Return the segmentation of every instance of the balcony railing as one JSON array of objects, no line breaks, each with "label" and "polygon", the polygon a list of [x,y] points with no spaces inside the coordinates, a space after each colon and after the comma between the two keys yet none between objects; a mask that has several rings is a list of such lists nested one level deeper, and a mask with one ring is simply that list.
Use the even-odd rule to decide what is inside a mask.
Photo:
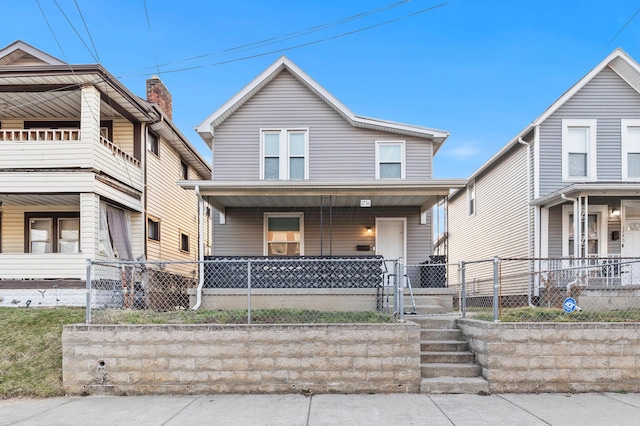
[{"label": "balcony railing", "polygon": [[0,129],[0,141],[63,141],[80,140],[80,129]]},{"label": "balcony railing", "polygon": [[[0,129],[0,141],[23,142],[70,141],[79,141],[81,138],[81,129]],[[113,154],[140,168],[140,160],[127,153],[106,138],[100,136],[100,143],[109,149]]]}]

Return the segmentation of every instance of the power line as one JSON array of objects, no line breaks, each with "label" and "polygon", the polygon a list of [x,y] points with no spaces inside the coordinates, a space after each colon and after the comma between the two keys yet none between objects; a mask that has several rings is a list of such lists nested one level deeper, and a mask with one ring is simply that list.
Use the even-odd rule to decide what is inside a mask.
[{"label": "power line", "polygon": [[609,41],[604,47],[603,50],[607,48],[618,36],[638,14],[640,12],[640,8],[635,11],[635,12],[626,22],[621,28]]},{"label": "power line", "polygon": [[[187,71],[232,63],[269,55],[276,53],[280,53],[305,47],[337,39],[373,29],[379,27],[403,20],[444,6],[448,4],[446,2],[427,8],[396,18],[358,29],[329,37],[279,49],[238,58],[201,65],[170,70],[162,71],[166,74]],[[121,78],[130,75],[124,75],[119,77]]]},{"label": "power line", "polygon": [[[171,62],[163,63],[156,66],[163,66],[173,65],[178,63],[191,61],[213,56],[216,57],[227,56],[234,53],[246,51],[282,42],[314,33],[326,29],[369,16],[388,10],[409,2],[411,0],[403,0],[401,1],[389,4],[380,8],[367,11],[326,23],[310,27],[279,36],[272,37],[238,46],[233,47],[210,53],[203,54]],[[148,69],[154,67],[147,67],[140,70]]]},{"label": "power line", "polygon": [[87,24],[85,20],[82,12],[77,1],[78,0],[74,0],[77,9],[83,23],[86,31],[88,35],[95,53],[97,61],[99,64],[101,62],[99,57],[98,52],[93,39],[90,32]]},{"label": "power line", "polygon": [[150,21],[147,7],[146,2],[146,0],[142,0],[143,2],[148,28],[149,34],[151,38],[152,49],[153,51],[157,69],[159,75],[161,74],[160,67],[158,63],[157,53],[155,47],[155,43],[153,43],[153,36],[152,34]]},{"label": "power line", "polygon": [[65,18],[73,30],[85,47],[89,53],[93,58],[96,62],[100,62],[87,45],[77,30],[56,0],[54,0],[55,5],[57,6],[59,10]]}]

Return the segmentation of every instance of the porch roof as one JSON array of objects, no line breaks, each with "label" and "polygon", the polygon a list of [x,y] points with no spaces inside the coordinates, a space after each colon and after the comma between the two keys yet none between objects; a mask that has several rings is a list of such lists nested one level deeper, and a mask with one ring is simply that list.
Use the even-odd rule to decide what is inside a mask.
[{"label": "porch roof", "polygon": [[563,196],[569,199],[573,199],[579,196],[610,196],[614,197],[631,196],[640,196],[640,182],[600,182],[596,183],[575,183],[536,199],[531,202],[532,206],[551,207],[568,202]]},{"label": "porch roof", "polygon": [[269,180],[255,181],[182,181],[177,184],[186,189],[194,189],[198,187],[201,194],[212,206],[221,211],[228,207],[291,207],[295,208],[328,206],[330,201],[326,197],[331,197],[331,206],[336,207],[360,207],[360,201],[364,199],[371,200],[371,207],[408,206],[421,206],[424,211],[434,205],[438,196],[447,196],[451,189],[464,187],[466,179],[433,179],[417,181],[276,181]]}]

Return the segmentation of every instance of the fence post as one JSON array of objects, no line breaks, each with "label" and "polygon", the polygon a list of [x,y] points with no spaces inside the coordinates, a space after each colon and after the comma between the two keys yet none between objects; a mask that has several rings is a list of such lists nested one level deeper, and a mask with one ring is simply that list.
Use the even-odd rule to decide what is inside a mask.
[{"label": "fence post", "polygon": [[86,301],[85,316],[85,320],[86,324],[91,324],[91,269],[92,263],[91,259],[87,259],[86,276]]},{"label": "fence post", "polygon": [[459,262],[459,267],[461,274],[461,297],[460,306],[463,319],[466,316],[466,279],[465,275],[466,265],[464,260]]},{"label": "fence post", "polygon": [[251,262],[250,259],[247,263],[248,276],[247,289],[247,323],[251,325]]},{"label": "fence post", "polygon": [[494,322],[499,322],[499,280],[498,267],[500,259],[496,255],[493,262],[493,279],[494,283],[493,300],[493,308]]},{"label": "fence post", "polygon": [[394,274],[396,278],[396,283],[398,299],[398,311],[399,319],[402,320],[404,319],[404,305],[403,307],[404,302],[403,297],[404,297],[403,288],[403,282],[400,276],[400,272],[402,269],[402,258],[398,258],[394,264]]}]

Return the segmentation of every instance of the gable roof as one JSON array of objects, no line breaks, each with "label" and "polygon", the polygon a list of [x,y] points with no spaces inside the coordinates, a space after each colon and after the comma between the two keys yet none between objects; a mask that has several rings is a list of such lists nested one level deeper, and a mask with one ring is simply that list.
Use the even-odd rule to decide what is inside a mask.
[{"label": "gable roof", "polygon": [[275,78],[284,70],[288,71],[299,81],[338,113],[354,127],[390,132],[404,135],[430,139],[435,143],[434,154],[449,135],[446,131],[439,130],[405,124],[361,116],[355,114],[284,55],[282,56],[264,71],[195,128],[198,133],[211,148],[213,137],[213,129],[218,126]]},{"label": "gable roof", "polygon": [[46,65],[64,65],[64,62],[28,44],[20,40],[18,40],[0,50],[0,65],[4,66],[9,65],[23,65],[25,61],[32,65],[39,63]]},{"label": "gable roof", "polygon": [[[485,163],[469,176],[468,180],[471,181],[498,162],[516,145],[537,126],[541,124],[552,115],[607,67],[611,69],[635,90],[640,94],[640,65],[636,62],[621,48],[617,48],[564,93],[539,116]],[[452,197],[461,191],[457,190],[450,196]]]}]

